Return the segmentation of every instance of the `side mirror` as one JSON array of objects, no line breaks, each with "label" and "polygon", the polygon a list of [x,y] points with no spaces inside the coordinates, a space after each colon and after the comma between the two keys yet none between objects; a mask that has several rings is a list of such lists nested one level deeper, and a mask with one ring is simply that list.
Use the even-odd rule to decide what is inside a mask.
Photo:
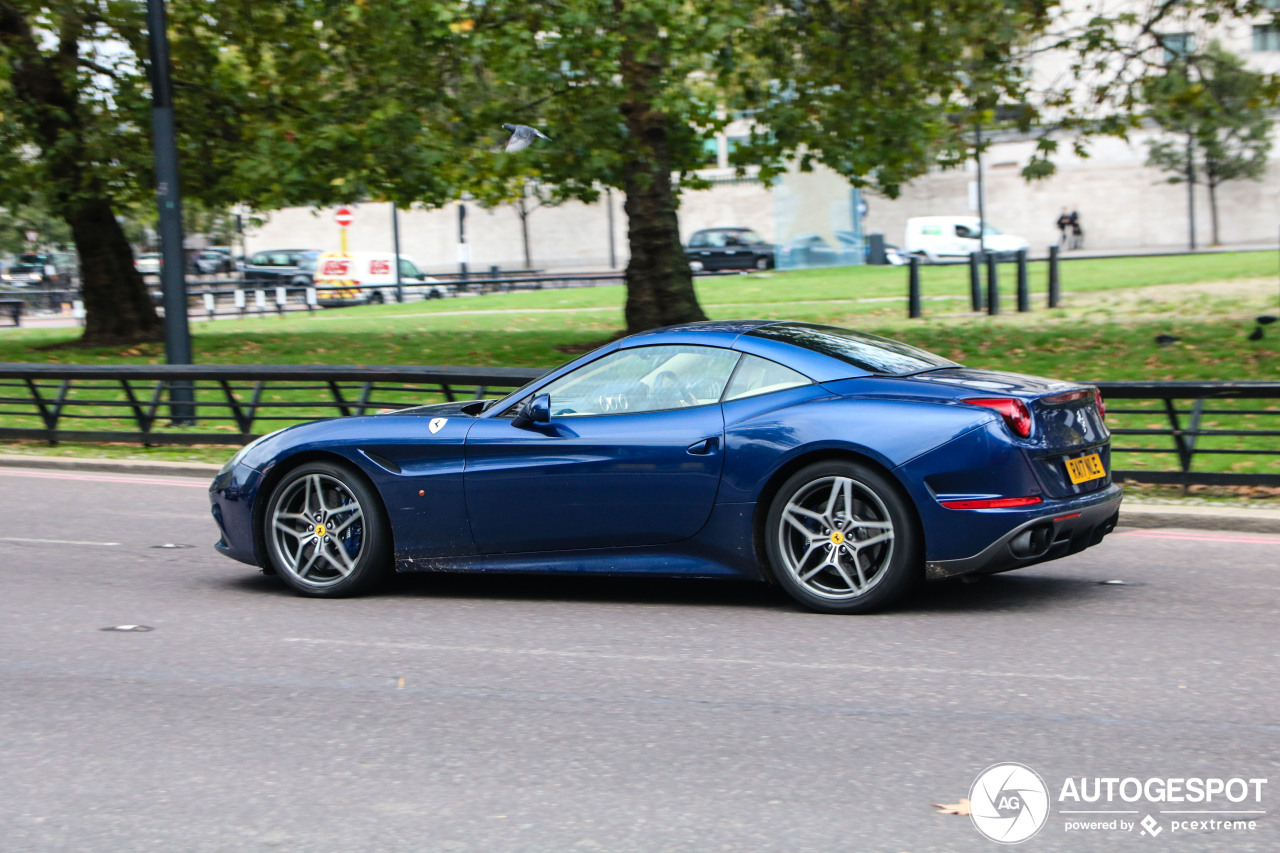
[{"label": "side mirror", "polygon": [[546,394],[537,394],[524,405],[512,421],[513,426],[520,428],[526,428],[535,424],[546,424],[550,422],[550,397]]}]

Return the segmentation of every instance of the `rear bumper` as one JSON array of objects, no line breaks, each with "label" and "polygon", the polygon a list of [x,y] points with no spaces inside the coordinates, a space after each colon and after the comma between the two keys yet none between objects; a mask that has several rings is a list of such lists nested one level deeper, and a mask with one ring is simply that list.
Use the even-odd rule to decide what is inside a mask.
[{"label": "rear bumper", "polygon": [[1070,555],[1097,544],[1114,529],[1118,520],[1121,492],[1118,486],[1112,485],[1086,500],[1078,499],[1062,502],[1050,512],[1043,512],[1020,523],[976,555],[959,559],[926,562],[926,577],[933,580],[969,574],[990,574],[1013,570]]}]

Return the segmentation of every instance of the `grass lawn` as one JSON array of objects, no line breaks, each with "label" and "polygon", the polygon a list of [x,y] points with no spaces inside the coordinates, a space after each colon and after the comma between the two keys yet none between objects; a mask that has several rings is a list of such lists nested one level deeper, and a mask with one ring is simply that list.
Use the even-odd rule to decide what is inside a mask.
[{"label": "grass lawn", "polygon": [[[1020,315],[1016,310],[1014,265],[1000,266],[1002,315],[995,317],[970,312],[967,266],[922,267],[923,319],[906,318],[906,269],[901,267],[851,268],[704,278],[697,281],[700,302],[711,319],[754,317],[793,319],[847,326],[902,340],[974,367],[1010,370],[1080,381],[1167,380],[1280,380],[1280,326],[1272,326],[1261,341],[1248,341],[1257,314],[1280,314],[1280,274],[1275,253],[1256,252],[1174,257],[1068,260],[1061,265],[1063,307],[1046,310],[1046,263],[1029,266],[1033,311]],[[190,324],[198,363],[471,365],[551,367],[570,358],[560,348],[604,341],[622,328],[623,287],[611,286],[499,294]],[[79,337],[78,329],[0,329],[0,362],[162,363],[161,345],[103,349],[46,348]],[[1217,461],[1239,470],[1280,471],[1280,463],[1227,457]],[[226,453],[173,449],[142,454],[167,458],[220,457]],[[1157,334],[1180,339],[1164,347],[1156,343]]]}]

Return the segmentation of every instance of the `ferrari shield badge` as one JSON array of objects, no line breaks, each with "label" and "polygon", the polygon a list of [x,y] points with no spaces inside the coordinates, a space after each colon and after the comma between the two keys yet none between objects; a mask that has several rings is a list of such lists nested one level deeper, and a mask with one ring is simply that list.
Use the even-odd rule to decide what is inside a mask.
[{"label": "ferrari shield badge", "polygon": [[446,425],[448,418],[433,418],[429,423],[429,429],[432,435],[437,433]]}]

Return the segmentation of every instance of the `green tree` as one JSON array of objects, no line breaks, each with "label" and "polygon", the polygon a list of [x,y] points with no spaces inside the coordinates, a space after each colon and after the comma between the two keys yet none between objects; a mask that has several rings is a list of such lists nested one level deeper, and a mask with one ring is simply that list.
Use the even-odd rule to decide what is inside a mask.
[{"label": "green tree", "polygon": [[[50,211],[48,206],[38,194],[29,195],[27,204],[18,204],[6,209],[0,209],[0,250],[15,254],[46,248],[67,248],[71,243],[71,233],[65,222]],[[34,232],[38,237],[33,243],[27,239],[28,232]]]},{"label": "green tree", "polygon": [[1240,59],[1213,42],[1202,56],[1187,56],[1161,76],[1151,79],[1145,87],[1149,115],[1168,136],[1149,141],[1147,164],[1169,173],[1168,182],[1177,184],[1191,180],[1207,187],[1210,203],[1213,245],[1220,243],[1217,188],[1226,182],[1245,179],[1260,181],[1266,173],[1273,121],[1268,108],[1266,77],[1247,69]]},{"label": "green tree", "polygon": [[477,4],[466,50],[477,56],[489,85],[493,119],[543,125],[555,141],[531,147],[519,157],[478,162],[492,193],[513,198],[512,182],[530,173],[562,195],[592,201],[604,186],[624,191],[630,258],[626,272],[628,331],[703,318],[679,238],[678,194],[701,186],[694,172],[705,164],[705,142],[725,126],[728,116],[754,116],[757,130],[750,144],[737,149],[738,163],[759,163],[766,180],[796,162],[805,170],[821,162],[857,184],[874,184],[894,195],[902,182],[924,172],[938,155],[964,157],[966,138],[946,118],[955,111],[991,109],[1001,99],[1020,98],[1024,83],[1014,47],[1046,22],[1046,3],[1017,0],[994,4],[972,0],[828,0],[824,2],[759,3],[740,0],[571,0],[542,4],[497,1]]},{"label": "green tree", "polygon": [[127,32],[137,30],[140,15],[134,4],[81,2],[47,4],[0,0],[0,163],[0,186],[7,198],[21,204],[41,193],[51,211],[67,223],[81,260],[83,296],[87,312],[85,342],[129,341],[156,337],[161,327],[142,280],[133,267],[131,249],[116,218],[116,198],[139,198],[139,180],[150,174],[139,157],[146,147],[126,141],[142,118],[144,81],[140,66],[105,55],[108,43],[125,45]]}]

